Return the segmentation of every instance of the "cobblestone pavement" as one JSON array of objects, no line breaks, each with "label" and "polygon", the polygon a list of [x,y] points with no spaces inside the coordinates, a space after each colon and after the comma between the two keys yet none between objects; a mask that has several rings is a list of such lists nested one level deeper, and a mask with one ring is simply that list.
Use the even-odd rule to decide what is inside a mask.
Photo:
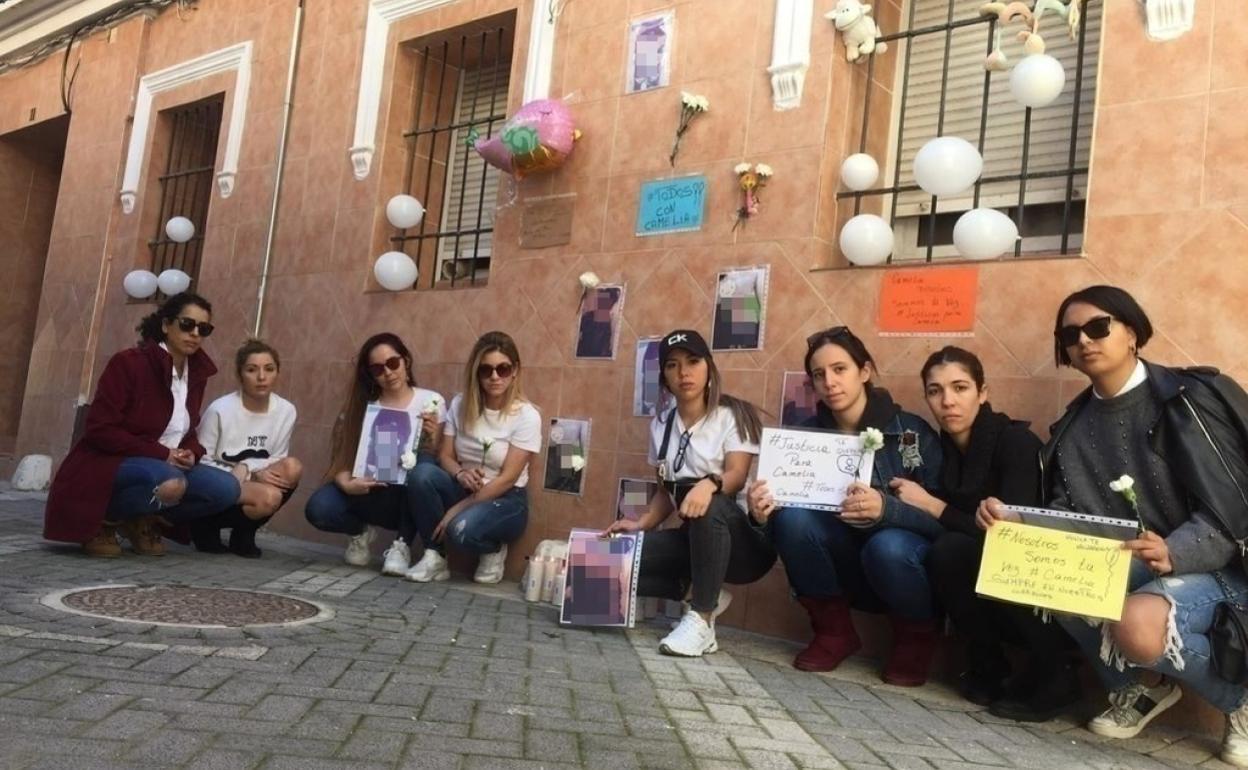
[{"label": "cobblestone pavement", "polygon": [[[477,770],[492,768],[983,768],[1112,768],[1217,767],[1215,741],[1154,728],[1133,741],[1106,743],[1068,721],[1035,727],[998,720],[933,686],[907,691],[881,685],[865,662],[846,666],[834,676],[802,674],[787,666],[793,645],[721,628],[721,652],[701,660],[678,660],[656,654],[657,627],[597,632],[558,626],[553,609],[519,602],[513,587],[482,588],[462,582],[420,586],[342,565],[333,553],[289,539],[262,536],[265,556],[260,560],[198,555],[176,546],[166,558],[87,559],[72,548],[43,543],[38,536],[42,507],[39,497],[0,490],[0,768],[64,768],[411,768]],[[331,618],[298,626],[204,629],[117,622],[64,612],[41,603],[43,596],[70,588],[106,584],[173,585],[262,589],[313,601],[332,611]]]}]

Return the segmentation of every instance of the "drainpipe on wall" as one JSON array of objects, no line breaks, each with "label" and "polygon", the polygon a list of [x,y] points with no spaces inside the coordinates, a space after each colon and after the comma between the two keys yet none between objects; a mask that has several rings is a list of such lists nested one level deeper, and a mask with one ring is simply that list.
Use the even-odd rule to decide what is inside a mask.
[{"label": "drainpipe on wall", "polygon": [[287,80],[284,98],[282,123],[276,163],[276,168],[269,223],[257,296],[257,306],[252,336],[259,337],[261,332],[267,293],[267,287],[275,238],[279,200],[284,176],[284,164],[289,136],[289,131],[298,59],[301,48],[304,7],[305,0],[299,0],[295,13]]}]

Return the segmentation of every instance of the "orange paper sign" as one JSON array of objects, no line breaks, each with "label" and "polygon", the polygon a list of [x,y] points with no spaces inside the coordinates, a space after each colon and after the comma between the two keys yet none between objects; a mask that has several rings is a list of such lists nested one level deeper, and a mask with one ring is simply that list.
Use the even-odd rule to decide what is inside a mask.
[{"label": "orange paper sign", "polygon": [[973,333],[977,295],[978,271],[976,267],[946,267],[887,271],[883,276],[879,304],[879,329],[882,336],[968,336]]}]

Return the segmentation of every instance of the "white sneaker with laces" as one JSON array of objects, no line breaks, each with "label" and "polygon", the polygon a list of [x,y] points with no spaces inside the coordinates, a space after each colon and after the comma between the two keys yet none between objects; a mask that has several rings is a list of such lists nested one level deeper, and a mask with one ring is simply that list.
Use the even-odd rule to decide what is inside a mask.
[{"label": "white sneaker with laces", "polygon": [[687,657],[698,657],[702,655],[716,652],[718,648],[714,630],[696,611],[686,612],[679,625],[660,642],[659,648],[661,653],[669,655]]},{"label": "white sneaker with laces", "polygon": [[1220,757],[1224,763],[1239,767],[1248,767],[1248,704],[1227,715],[1227,723]]},{"label": "white sneaker with laces", "polygon": [[439,582],[449,580],[450,574],[446,560],[436,551],[431,548],[426,548],[420,560],[405,573],[406,580],[417,582]]},{"label": "white sneaker with laces", "polygon": [[491,554],[481,554],[474,576],[474,582],[485,584],[492,584],[500,582],[503,576],[507,551],[507,545],[503,543],[498,552]]},{"label": "white sneaker with laces", "polygon": [[381,571],[383,575],[394,576],[403,576],[410,568],[410,548],[401,538],[397,538],[385,552],[383,566]]},{"label": "white sneaker with laces", "polygon": [[1087,728],[1090,732],[1106,737],[1124,739],[1136,736],[1155,718],[1178,701],[1182,694],[1178,686],[1164,679],[1159,685],[1151,688],[1141,683],[1136,683],[1109,693],[1111,707],[1088,723]]},{"label": "white sneaker with laces", "polygon": [[[716,606],[711,614],[710,624],[713,629],[716,620],[727,608],[730,604],[733,597],[728,591],[721,589],[718,595]],[[683,612],[688,613],[691,608],[689,600],[681,602]],[[670,626],[673,630],[677,628],[681,621],[672,621]]]},{"label": "white sneaker with laces", "polygon": [[355,566],[365,567],[370,563],[371,557],[370,546],[375,537],[375,533],[372,527],[366,525],[364,530],[358,535],[350,537],[344,556],[346,563]]}]

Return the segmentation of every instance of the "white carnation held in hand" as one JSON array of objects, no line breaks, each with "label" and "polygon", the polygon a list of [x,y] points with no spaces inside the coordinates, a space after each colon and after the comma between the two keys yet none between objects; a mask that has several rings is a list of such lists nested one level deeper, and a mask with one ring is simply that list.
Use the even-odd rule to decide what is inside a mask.
[{"label": "white carnation held in hand", "polygon": [[894,244],[893,232],[887,222],[882,218],[873,214],[861,214],[852,218],[843,226],[839,239],[841,251],[852,264],[860,266],[869,266],[883,264],[892,252]]},{"label": "white carnation held in hand", "polygon": [[913,171],[916,182],[924,191],[937,196],[949,196],[964,192],[972,186],[982,173],[983,159],[977,149],[963,138],[949,136],[942,136],[928,141],[916,154],[913,164]]},{"label": "white carnation held in hand", "polygon": [[183,216],[175,216],[168,220],[165,226],[165,232],[168,238],[177,243],[186,243],[194,237],[195,231],[195,226],[191,220]]},{"label": "white carnation held in hand", "polygon": [[1052,104],[1061,93],[1065,85],[1066,77],[1062,64],[1055,58],[1047,54],[1033,54],[1025,57],[1011,70],[1009,82],[1010,90],[1015,100],[1026,107],[1039,108]]},{"label": "white carnation held in hand", "polygon": [[861,191],[869,189],[875,184],[879,176],[879,167],[875,159],[865,153],[856,153],[849,156],[844,160],[841,168],[840,177],[846,188],[852,191]]},{"label": "white carnation held in hand", "polygon": [[123,288],[128,296],[135,299],[145,299],[151,297],[158,289],[158,277],[153,273],[146,270],[135,270],[128,273],[123,280]]},{"label": "white carnation held in hand", "polygon": [[423,218],[425,210],[419,200],[412,196],[403,194],[391,197],[386,206],[386,217],[391,225],[400,229],[406,229],[417,226]]},{"label": "white carnation held in hand", "polygon": [[157,279],[158,289],[167,296],[171,296],[188,290],[192,281],[188,274],[180,270],[171,268],[165,270],[160,273]]},{"label": "white carnation held in hand", "polygon": [[995,209],[987,208],[976,208],[962,214],[956,222],[953,232],[953,244],[960,255],[969,259],[983,260],[995,258],[1012,249],[1019,235],[1016,224],[1005,214]]},{"label": "white carnation held in hand", "polygon": [[374,276],[380,285],[390,291],[399,291],[410,289],[418,278],[418,271],[416,263],[405,253],[397,251],[391,251],[383,254],[376,261],[374,267]]}]

